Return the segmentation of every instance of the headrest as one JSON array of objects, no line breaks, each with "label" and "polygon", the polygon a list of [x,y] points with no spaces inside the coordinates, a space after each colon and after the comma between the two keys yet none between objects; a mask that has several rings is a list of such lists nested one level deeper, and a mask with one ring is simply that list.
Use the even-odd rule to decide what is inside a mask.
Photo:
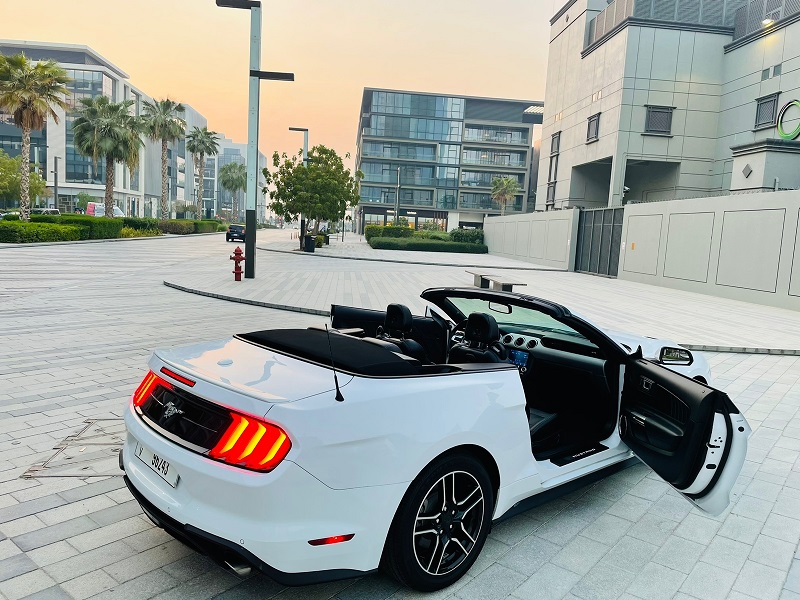
[{"label": "headrest", "polygon": [[386,317],[384,326],[388,333],[398,331],[404,333],[411,331],[413,324],[413,320],[411,312],[405,305],[399,304],[388,304],[386,312]]},{"label": "headrest", "polygon": [[489,344],[496,341],[500,338],[499,328],[495,319],[491,315],[476,312],[469,315],[465,331],[465,339],[469,342],[476,342],[485,344]]}]

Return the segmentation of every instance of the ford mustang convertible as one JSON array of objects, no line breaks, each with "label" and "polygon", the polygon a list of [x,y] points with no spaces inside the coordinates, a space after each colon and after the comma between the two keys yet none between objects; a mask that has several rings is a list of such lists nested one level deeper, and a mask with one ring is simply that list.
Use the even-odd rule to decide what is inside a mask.
[{"label": "ford mustang convertible", "polygon": [[212,342],[156,351],[125,415],[128,434],[119,460],[129,489],[152,520],[175,537],[241,575],[257,569],[281,583],[293,585],[357,576],[381,567],[405,585],[424,591],[438,590],[458,580],[474,563],[494,522],[525,509],[549,493],[601,476],[635,455],[700,510],[717,515],[729,504],[729,493],[743,465],[750,427],[726,394],[711,387],[706,363],[685,348],[631,335],[616,338],[558,304],[526,295],[472,288],[434,288],[421,294],[428,307],[424,316],[413,316],[406,307],[395,303],[381,311],[333,305],[330,328],[259,330]]}]

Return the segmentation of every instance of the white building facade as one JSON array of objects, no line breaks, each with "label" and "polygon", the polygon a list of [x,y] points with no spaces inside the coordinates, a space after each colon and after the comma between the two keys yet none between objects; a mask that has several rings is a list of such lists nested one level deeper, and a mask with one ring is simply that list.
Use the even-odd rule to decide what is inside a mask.
[{"label": "white building facade", "polygon": [[800,187],[800,142],[800,44],[800,0],[759,0],[749,4],[741,0],[575,0],[564,5],[552,19],[536,210],[617,206],[633,201],[650,201]]}]

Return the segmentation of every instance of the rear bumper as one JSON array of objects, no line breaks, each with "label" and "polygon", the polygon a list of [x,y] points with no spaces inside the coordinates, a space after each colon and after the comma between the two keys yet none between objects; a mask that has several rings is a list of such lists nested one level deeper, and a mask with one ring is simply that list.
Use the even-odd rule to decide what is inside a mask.
[{"label": "rear bumper", "polygon": [[[218,463],[175,444],[152,430],[129,408],[125,416],[128,434],[120,460],[131,492],[151,519],[176,538],[220,563],[245,564],[261,571],[281,584],[300,585],[360,576],[378,568],[389,526],[406,486],[380,486],[339,490],[330,488],[288,459],[271,472],[260,474]],[[136,443],[141,443],[174,466],[179,476],[177,486],[173,488],[135,455]],[[324,546],[311,546],[310,540],[351,533],[355,535],[350,541]]]},{"label": "rear bumper", "polygon": [[[128,477],[124,475],[124,480],[129,490],[140,505],[144,513],[159,527],[192,549],[207,556],[224,568],[228,568],[232,565],[246,565],[260,571],[281,585],[296,586],[313,584],[362,576],[370,572],[345,569],[328,570],[298,573],[287,573],[270,566],[248,550],[237,544],[191,525],[185,525],[173,519],[157,508],[134,487]],[[122,465],[122,454],[120,454],[120,462]]]}]

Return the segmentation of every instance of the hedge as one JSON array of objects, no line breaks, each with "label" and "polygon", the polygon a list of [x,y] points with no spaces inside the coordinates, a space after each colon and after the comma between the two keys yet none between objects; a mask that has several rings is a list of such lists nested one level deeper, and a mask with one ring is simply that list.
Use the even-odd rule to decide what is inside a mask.
[{"label": "hedge", "polygon": [[[123,226],[123,220],[118,218],[112,218],[96,217],[88,215],[61,215],[58,219],[60,224],[71,225],[78,225],[86,230],[84,239],[115,239],[120,237],[121,230]],[[49,216],[47,215],[40,215],[43,217]]]},{"label": "hedge", "polygon": [[482,229],[454,229],[449,234],[453,242],[458,242],[480,244],[484,244],[484,233]]},{"label": "hedge", "polygon": [[386,238],[410,238],[415,234],[414,230],[408,227],[396,226],[367,225],[365,228],[365,236],[368,242],[373,238],[381,237]]},{"label": "hedge", "polygon": [[19,214],[8,214],[3,216],[3,220],[6,221],[20,221]]},{"label": "hedge", "polygon": [[151,230],[158,229],[159,219],[154,218],[125,217],[122,219],[124,227],[139,230]]},{"label": "hedge", "polygon": [[120,237],[123,238],[155,237],[162,235],[160,230],[158,228],[150,229],[137,229],[130,227],[123,227],[121,231]]},{"label": "hedge", "polygon": [[188,220],[179,220],[175,219],[175,220],[160,221],[158,225],[159,229],[164,233],[184,235],[194,233],[195,227],[194,221]]},{"label": "hedge", "polygon": [[217,220],[197,220],[193,222],[194,228],[193,233],[212,233],[217,231]]},{"label": "hedge", "polygon": [[424,230],[418,230],[413,233],[413,238],[422,239],[435,239],[445,241],[453,241],[448,233],[440,231]]},{"label": "hedge", "polygon": [[81,239],[85,229],[78,226],[70,225],[60,225],[48,223],[22,222],[7,221],[9,222],[0,222],[0,242],[9,243],[30,243],[39,242],[72,241]]},{"label": "hedge", "polygon": [[382,237],[376,237],[369,241],[370,246],[375,249],[400,250],[442,252],[469,253],[481,254],[488,253],[488,247],[483,244],[477,244],[458,242],[450,242],[434,239],[421,239],[417,238],[407,239],[402,239]]}]

